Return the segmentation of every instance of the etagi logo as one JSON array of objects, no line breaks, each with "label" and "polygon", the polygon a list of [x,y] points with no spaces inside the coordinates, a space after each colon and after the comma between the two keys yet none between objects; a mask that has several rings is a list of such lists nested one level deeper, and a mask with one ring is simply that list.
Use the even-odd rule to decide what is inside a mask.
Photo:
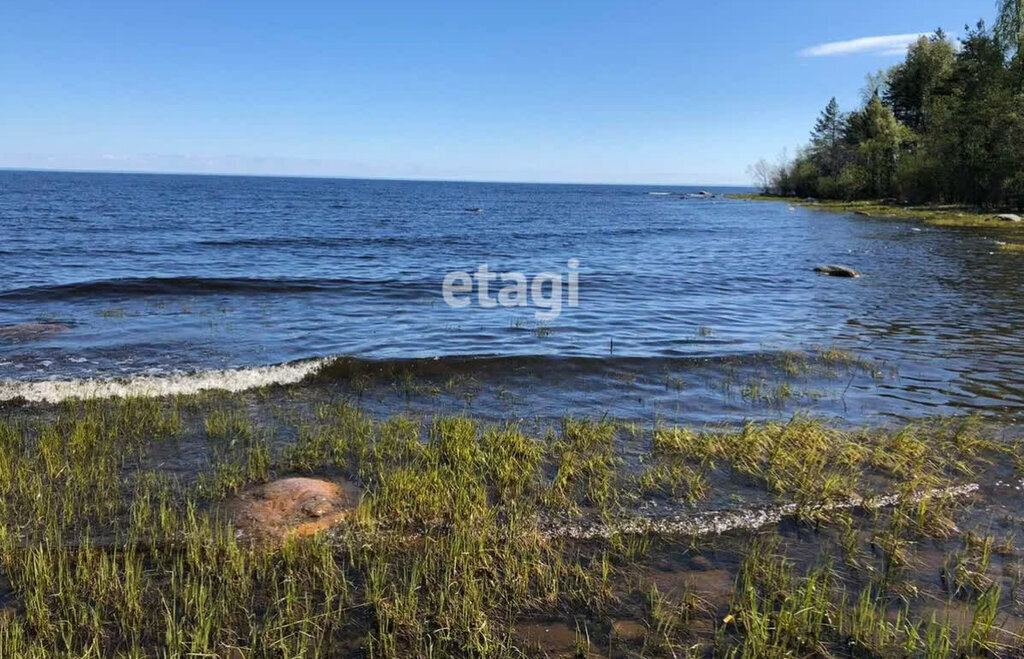
[{"label": "etagi logo", "polygon": [[[443,299],[452,308],[463,308],[472,304],[472,294],[475,287],[478,305],[483,308],[492,308],[499,306],[510,308],[533,306],[538,308],[533,314],[537,321],[550,321],[556,319],[562,311],[563,297],[563,273],[540,272],[531,280],[521,272],[494,273],[486,263],[481,263],[473,274],[465,271],[450,271],[444,278],[442,286]],[[570,258],[567,262],[568,270],[564,277],[567,291],[566,304],[570,307],[577,307],[579,303],[578,292],[578,274],[579,260]],[[491,296],[491,284],[497,282],[502,283],[495,296]]]}]

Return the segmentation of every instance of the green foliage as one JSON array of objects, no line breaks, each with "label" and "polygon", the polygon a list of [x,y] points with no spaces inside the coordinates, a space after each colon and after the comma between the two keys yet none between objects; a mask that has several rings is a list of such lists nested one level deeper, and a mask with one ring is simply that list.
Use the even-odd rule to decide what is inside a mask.
[{"label": "green foliage", "polygon": [[[993,569],[1019,557],[1011,537],[967,532],[936,574],[922,573],[968,615],[957,629],[903,611],[916,547],[954,532],[952,500],[915,496],[1000,460],[1020,460],[1020,447],[998,443],[973,419],[933,421],[900,429],[840,429],[806,417],[716,430],[660,426],[635,432],[650,439],[647,452],[609,419],[565,419],[558,430],[458,417],[374,419],[351,403],[324,404],[277,419],[237,398],[210,398],[73,401],[15,419],[0,418],[0,570],[4,601],[0,624],[0,657],[465,657],[548,656],[521,629],[572,618],[578,656],[833,656],[969,656],[998,654],[1001,618],[1015,600]],[[229,516],[237,490],[296,472],[328,478],[347,473],[362,492],[350,518],[321,534],[263,543],[236,533]],[[727,500],[732,493],[762,491],[766,502],[797,505],[796,518],[813,522],[823,550],[820,560],[805,550],[811,527],[803,527],[800,543],[783,543],[769,530],[679,539],[670,528],[626,531],[601,540],[575,541],[571,528],[632,518],[657,520],[661,507]],[[209,446],[213,462],[198,461],[198,473],[169,474],[157,463],[169,450],[183,455]],[[895,506],[865,505],[856,515],[840,506],[853,493],[874,501],[887,491],[902,495]],[[675,562],[700,547],[723,558],[696,571]],[[858,357],[832,348],[819,354],[825,364],[856,364]],[[829,557],[834,522],[848,557],[841,566]],[[615,623],[635,620],[636,637],[619,639]],[[907,598],[931,604],[929,592]],[[866,553],[868,536],[880,559]],[[272,441],[278,423],[284,443]]]},{"label": "green foliage", "polygon": [[841,170],[844,158],[844,147],[843,138],[846,128],[844,116],[835,97],[833,97],[818,119],[812,132],[810,156],[823,175],[831,177],[837,176]]},{"label": "green foliage", "polygon": [[925,130],[927,123],[927,112],[933,97],[943,89],[952,75],[954,66],[955,48],[942,31],[938,30],[932,37],[922,37],[909,48],[906,60],[892,69],[888,88],[885,94],[885,103],[891,107],[896,118],[910,129],[917,131]]},{"label": "green foliage", "polygon": [[868,195],[879,197],[886,197],[892,193],[897,161],[901,145],[907,135],[907,129],[898,122],[890,109],[883,105],[879,96],[874,95],[864,111],[865,138],[858,144],[858,159],[867,172]]},{"label": "green foliage", "polygon": [[1024,0],[998,0],[998,14],[995,32],[1001,43],[1010,48],[1016,49],[1018,56],[1024,48],[1024,14]]},{"label": "green foliage", "polygon": [[845,115],[833,97],[812,129],[810,145],[793,160],[778,167],[766,188],[777,195],[844,200],[894,198],[905,202],[967,204],[988,208],[1024,208],[1024,53],[1018,48],[1024,32],[1023,0],[1002,0],[996,29],[988,30],[983,21],[966,31],[958,49],[940,29],[930,37],[923,37],[910,47],[905,61],[879,76],[871,76],[864,107]]}]

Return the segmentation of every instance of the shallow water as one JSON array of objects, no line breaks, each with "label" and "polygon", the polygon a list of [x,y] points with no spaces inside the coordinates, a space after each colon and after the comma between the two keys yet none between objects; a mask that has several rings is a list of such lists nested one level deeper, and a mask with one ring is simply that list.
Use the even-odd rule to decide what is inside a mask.
[{"label": "shallow water", "polygon": [[[229,370],[202,378],[245,386],[294,378],[295,368],[236,372],[243,368],[340,355],[383,361],[438,358],[436,379],[449,372],[472,379],[485,398],[510,390],[516,413],[548,415],[575,409],[644,418],[668,414],[678,421],[710,421],[810,409],[855,421],[975,410],[1016,421],[1024,408],[1024,255],[998,251],[999,230],[951,229],[743,201],[679,198],[693,188],[495,184],[182,176],[1,172],[0,177],[0,326],[44,325],[42,329],[0,331],[0,399],[40,390],[40,382],[126,377],[126,392],[163,393],[196,389],[195,380],[173,374]],[[547,323],[536,320],[533,308],[449,308],[441,298],[444,273],[488,263],[492,271],[565,272],[568,259],[580,260],[580,304]],[[776,367],[788,350],[814,353],[812,346],[833,346],[869,358],[875,367],[790,376]],[[865,273],[856,281],[818,276],[814,265],[840,262]],[[743,395],[753,386],[770,389],[785,381],[794,385],[782,401]],[[56,397],[84,391],[76,382],[57,389]]]}]

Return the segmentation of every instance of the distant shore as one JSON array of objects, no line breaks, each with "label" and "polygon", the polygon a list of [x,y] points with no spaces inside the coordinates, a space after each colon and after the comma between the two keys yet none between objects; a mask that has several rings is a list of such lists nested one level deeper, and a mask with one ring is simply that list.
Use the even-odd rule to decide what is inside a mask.
[{"label": "distant shore", "polygon": [[783,202],[811,209],[839,213],[853,213],[872,217],[920,221],[935,226],[980,227],[1010,229],[1024,236],[1024,222],[1015,222],[999,219],[1000,212],[982,211],[975,208],[953,205],[903,205],[890,203],[880,200],[856,201],[821,200],[817,199],[755,194],[734,194],[725,196],[730,199],[770,202]]}]

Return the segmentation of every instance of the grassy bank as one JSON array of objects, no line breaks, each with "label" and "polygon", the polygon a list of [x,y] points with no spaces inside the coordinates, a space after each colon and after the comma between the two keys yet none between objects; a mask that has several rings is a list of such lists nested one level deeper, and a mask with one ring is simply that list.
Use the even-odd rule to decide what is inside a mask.
[{"label": "grassy bank", "polygon": [[744,195],[729,195],[730,199],[787,203],[811,209],[840,213],[856,213],[872,217],[920,221],[927,224],[940,226],[997,228],[1024,236],[1024,223],[1009,222],[998,218],[996,213],[956,206],[908,206],[884,203],[880,201],[862,201],[810,200],[800,198],[748,194]]},{"label": "grassy bank", "polygon": [[[733,429],[646,428],[599,419],[569,419],[540,433],[463,417],[369,419],[351,402],[320,405],[308,416],[275,411],[290,432],[282,439],[248,397],[212,395],[165,400],[137,399],[64,403],[56,408],[8,411],[0,428],[0,656],[586,656],[789,656],[810,654],[932,656],[998,654],[1019,643],[1021,558],[1012,535],[1021,521],[1007,512],[995,524],[993,503],[919,494],[958,483],[1020,478],[1021,454],[970,420],[931,422],[893,430],[840,430],[806,417]],[[253,485],[291,474],[351,482],[362,494],[348,520],[327,532],[270,543],[237,535],[226,504]],[[793,505],[783,522],[719,535],[679,535],[657,525],[659,517],[720,509],[743,510],[781,503]],[[563,526],[608,527],[612,520],[653,519],[642,533],[611,532],[597,540],[575,540],[560,531]],[[866,498],[864,505],[844,506],[853,496]],[[189,455],[185,468],[168,468]]]}]

